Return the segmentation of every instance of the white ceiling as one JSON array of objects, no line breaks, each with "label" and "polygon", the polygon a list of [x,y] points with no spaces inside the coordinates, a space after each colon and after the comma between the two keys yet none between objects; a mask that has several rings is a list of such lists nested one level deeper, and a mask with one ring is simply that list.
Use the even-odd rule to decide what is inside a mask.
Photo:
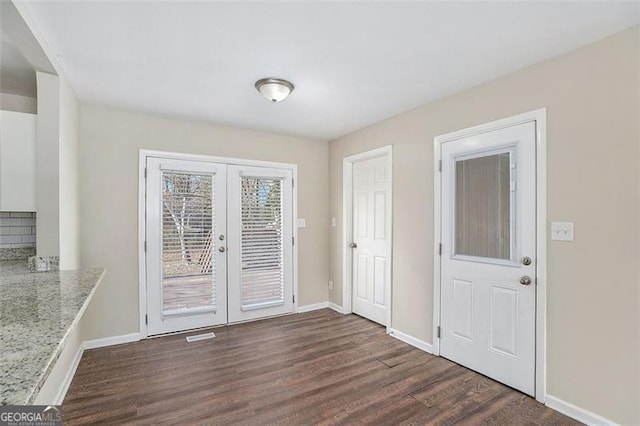
[{"label": "white ceiling", "polygon": [[[396,114],[576,48],[632,26],[640,21],[640,3],[552,2],[525,3],[341,2],[123,2],[30,1],[26,7],[83,102],[106,104],[145,112],[330,140]],[[264,77],[288,78],[297,87],[289,99],[277,105],[264,100],[253,87],[255,81]]]},{"label": "white ceiling", "polygon": [[8,38],[1,30],[0,33],[0,93],[6,93],[16,95],[31,97],[36,97],[37,92],[36,83],[36,74],[34,69],[20,51]]}]

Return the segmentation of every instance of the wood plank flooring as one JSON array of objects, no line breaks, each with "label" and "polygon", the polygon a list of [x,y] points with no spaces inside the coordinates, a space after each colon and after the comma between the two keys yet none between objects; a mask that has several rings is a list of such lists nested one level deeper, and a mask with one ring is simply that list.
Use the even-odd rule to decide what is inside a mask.
[{"label": "wood plank flooring", "polygon": [[64,424],[238,424],[255,425],[360,424],[389,425],[402,424],[573,425],[578,423],[522,394],[443,358],[432,356],[386,335],[383,327],[354,315],[343,316],[328,309],[249,323],[215,328],[216,338],[187,344],[184,334],[170,336],[85,352],[64,403]]}]

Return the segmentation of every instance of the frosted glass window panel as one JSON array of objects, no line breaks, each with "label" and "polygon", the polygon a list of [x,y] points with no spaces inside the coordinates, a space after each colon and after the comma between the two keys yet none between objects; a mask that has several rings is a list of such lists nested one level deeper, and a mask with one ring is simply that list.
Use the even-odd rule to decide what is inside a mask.
[{"label": "frosted glass window panel", "polygon": [[268,306],[284,304],[284,278],[283,201],[282,180],[278,178],[243,177],[241,181],[241,232],[242,290],[241,309],[245,310]]},{"label": "frosted glass window panel", "polygon": [[510,152],[460,160],[455,161],[455,244],[455,254],[469,256],[507,260],[511,258],[511,212]]},{"label": "frosted glass window panel", "polygon": [[215,220],[213,207],[214,203],[214,182],[212,174],[193,173],[177,171],[162,171],[162,286],[163,314],[197,308],[215,308],[216,299],[214,277],[215,266],[212,254],[212,232]]}]

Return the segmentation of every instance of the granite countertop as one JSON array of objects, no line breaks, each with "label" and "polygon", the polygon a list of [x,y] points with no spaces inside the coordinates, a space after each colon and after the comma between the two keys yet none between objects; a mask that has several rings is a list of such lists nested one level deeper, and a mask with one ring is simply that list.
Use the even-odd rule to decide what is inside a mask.
[{"label": "granite countertop", "polygon": [[0,261],[0,404],[29,404],[33,402],[64,347],[69,332],[82,315],[90,298],[105,272],[103,268],[86,269],[74,271],[56,271],[37,273],[29,272],[26,260]]}]

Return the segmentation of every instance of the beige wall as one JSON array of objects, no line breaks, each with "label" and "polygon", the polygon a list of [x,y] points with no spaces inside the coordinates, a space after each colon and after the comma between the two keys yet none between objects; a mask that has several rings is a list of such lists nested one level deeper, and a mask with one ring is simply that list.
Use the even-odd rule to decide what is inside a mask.
[{"label": "beige wall", "polygon": [[60,269],[77,269],[80,265],[80,190],[78,177],[79,161],[79,103],[75,93],[64,76],[37,72],[38,98],[37,131],[37,174],[36,178],[37,224],[37,255],[42,256],[60,256]]},{"label": "beige wall", "polygon": [[637,27],[576,51],[405,113],[330,143],[330,214],[338,219],[338,227],[331,230],[331,278],[335,285],[329,296],[332,302],[342,304],[342,189],[342,157],[388,144],[394,144],[393,310],[392,327],[428,342],[432,342],[433,247],[433,138],[438,135],[543,107],[547,108],[548,221],[575,221],[575,241],[571,243],[548,241],[547,354],[547,386],[549,394],[621,423],[640,423],[639,369],[640,365],[639,278],[639,146],[639,32]]},{"label": "beige wall", "polygon": [[160,118],[101,107],[82,105],[81,110],[81,182],[82,262],[84,266],[105,266],[107,273],[86,313],[87,340],[130,333],[139,331],[138,270],[138,153],[141,148],[177,152],[293,163],[298,164],[298,217],[306,219],[307,227],[299,230],[298,238],[299,262],[299,289],[298,302],[299,306],[327,301],[328,257],[328,143],[269,133],[216,126],[193,122]]},{"label": "beige wall", "polygon": [[37,99],[35,98],[5,93],[0,93],[0,110],[37,114]]},{"label": "beige wall", "polygon": [[40,72],[37,72],[38,108],[37,121],[37,156],[36,197],[37,255],[42,256],[59,256],[59,160],[59,129],[60,125],[59,118],[59,79],[57,75]]},{"label": "beige wall", "polygon": [[60,264],[61,269],[77,269],[80,265],[80,189],[78,172],[79,168],[79,103],[76,95],[66,79],[62,75],[59,79],[60,86],[59,129],[59,242]]}]

